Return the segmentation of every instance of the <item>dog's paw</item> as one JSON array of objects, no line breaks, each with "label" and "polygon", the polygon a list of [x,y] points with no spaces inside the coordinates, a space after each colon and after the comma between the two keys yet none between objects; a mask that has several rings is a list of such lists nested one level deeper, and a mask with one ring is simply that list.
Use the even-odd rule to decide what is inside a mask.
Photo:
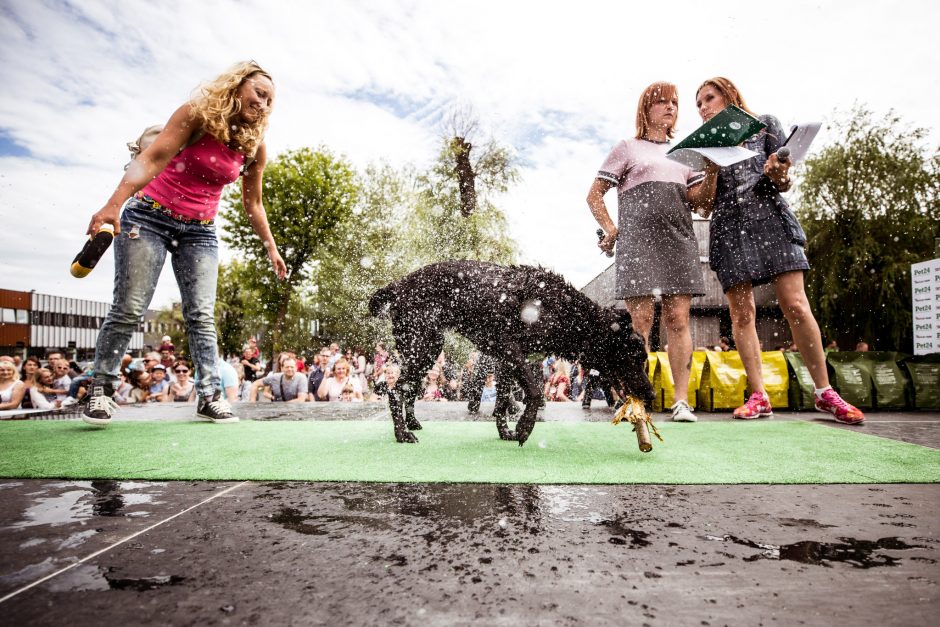
[{"label": "dog's paw", "polygon": [[395,436],[398,443],[418,443],[418,438],[414,434],[409,431],[402,432],[396,432]]},{"label": "dog's paw", "polygon": [[500,439],[506,441],[513,441],[517,440],[517,436],[515,432],[508,430],[500,431],[499,434]]},{"label": "dog's paw", "polygon": [[406,426],[409,431],[422,430],[422,426],[418,420],[412,417],[406,420]]},{"label": "dog's paw", "polygon": [[516,424],[516,438],[519,442],[519,446],[523,446],[529,437],[533,429],[534,425],[522,425]]}]

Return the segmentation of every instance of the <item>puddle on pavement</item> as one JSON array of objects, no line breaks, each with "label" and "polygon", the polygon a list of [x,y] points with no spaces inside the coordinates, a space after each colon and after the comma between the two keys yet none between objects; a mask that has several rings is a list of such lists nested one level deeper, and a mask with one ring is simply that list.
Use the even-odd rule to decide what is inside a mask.
[{"label": "puddle on pavement", "polygon": [[162,483],[121,482],[117,481],[78,481],[70,483],[54,483],[46,485],[42,491],[32,494],[32,504],[23,511],[22,519],[11,524],[10,528],[22,528],[47,525],[53,527],[77,523],[82,524],[96,517],[146,516],[150,513],[144,510],[128,511],[128,507],[149,504],[160,504],[152,493],[140,491],[163,487]]},{"label": "puddle on pavement", "polygon": [[296,508],[282,508],[278,513],[271,516],[271,521],[282,526],[286,529],[307,535],[322,535],[327,536],[334,534],[354,533],[366,529],[381,531],[387,531],[391,529],[390,525],[381,520],[365,516],[319,515],[304,515]]},{"label": "puddle on pavement", "polygon": [[647,539],[650,533],[625,526],[632,521],[626,521],[618,518],[611,520],[603,520],[596,524],[604,527],[610,532],[611,536],[608,540],[609,544],[622,545],[628,545],[631,549],[647,547],[652,543]]},{"label": "puddle on pavement", "polygon": [[111,574],[105,574],[109,589],[143,591],[152,590],[168,586],[178,585],[186,581],[185,577],[174,575],[164,575],[142,578],[124,578],[116,577]]},{"label": "puddle on pavement", "polygon": [[897,565],[900,559],[875,551],[890,550],[904,550],[926,548],[922,545],[910,545],[895,537],[882,538],[875,541],[859,540],[851,538],[839,538],[842,542],[834,543],[827,543],[811,541],[802,541],[785,545],[763,544],[731,535],[719,536],[705,535],[702,540],[729,542],[760,550],[760,554],[744,557],[744,561],[756,561],[761,559],[794,561],[800,563],[830,567],[835,563],[845,563],[857,568],[866,569],[870,568]]}]

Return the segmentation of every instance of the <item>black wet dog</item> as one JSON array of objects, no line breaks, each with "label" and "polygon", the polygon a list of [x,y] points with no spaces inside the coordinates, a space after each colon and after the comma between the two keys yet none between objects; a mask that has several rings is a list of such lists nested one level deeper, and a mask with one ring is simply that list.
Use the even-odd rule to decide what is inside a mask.
[{"label": "black wet dog", "polygon": [[[422,428],[414,416],[414,402],[421,389],[421,380],[442,350],[445,330],[454,330],[472,341],[480,351],[496,360],[497,399],[494,413],[500,438],[518,441],[521,447],[533,430],[542,390],[538,377],[525,362],[531,353],[550,353],[572,359],[580,357],[583,367],[600,371],[605,384],[647,401],[654,395],[644,367],[646,356],[642,339],[634,332],[629,314],[600,307],[559,276],[541,268],[526,266],[504,266],[474,261],[453,261],[428,265],[373,293],[369,305],[372,316],[390,316],[397,348],[403,360],[401,377],[389,400],[395,435],[398,442],[417,442],[412,431]],[[512,380],[523,389],[525,408],[512,432],[505,416],[512,402],[509,395]]]}]

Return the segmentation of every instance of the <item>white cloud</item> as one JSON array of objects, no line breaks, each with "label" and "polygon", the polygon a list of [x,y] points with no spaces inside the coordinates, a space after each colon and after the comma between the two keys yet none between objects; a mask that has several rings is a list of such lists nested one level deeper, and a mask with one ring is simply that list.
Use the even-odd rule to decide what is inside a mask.
[{"label": "white cloud", "polygon": [[[372,161],[428,163],[436,155],[440,115],[455,103],[471,103],[492,135],[515,149],[522,164],[522,182],[500,202],[527,260],[554,268],[580,286],[607,266],[595,247],[595,225],[583,199],[599,164],[615,141],[631,135],[636,100],[643,87],[654,80],[670,80],[680,86],[680,137],[697,126],[693,91],[704,78],[724,74],[739,84],[753,110],[775,113],[785,124],[827,117],[859,100],[881,113],[893,107],[911,123],[936,129],[940,120],[935,101],[940,91],[933,31],[939,12],[936,3],[871,1],[845,6],[792,1],[784,7],[743,1],[719,3],[542,2],[538,4],[488,1],[335,2],[131,1],[39,2],[19,0],[0,8],[0,50],[5,98],[0,99],[0,147],[12,140],[33,157],[0,156],[0,217],[6,228],[1,287],[110,301],[111,256],[88,279],[72,280],[65,269],[80,246],[89,217],[110,196],[127,158],[122,145],[147,125],[164,120],[197,86],[237,59],[255,58],[274,75],[279,92],[268,140],[272,153],[296,147],[325,145],[360,166]],[[165,304],[179,293],[168,269],[158,287],[155,304]]]}]

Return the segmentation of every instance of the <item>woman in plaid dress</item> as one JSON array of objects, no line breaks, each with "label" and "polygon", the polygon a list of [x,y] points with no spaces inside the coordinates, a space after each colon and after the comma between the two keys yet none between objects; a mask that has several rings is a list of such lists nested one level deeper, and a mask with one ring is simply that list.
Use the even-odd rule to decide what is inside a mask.
[{"label": "woman in plaid dress", "polygon": [[[817,410],[833,415],[838,422],[857,425],[865,419],[862,412],[842,399],[830,386],[820,331],[805,294],[804,273],[810,268],[804,251],[805,233],[781,193],[790,189],[789,160],[779,161],[775,153],[785,142],[786,136],[779,121],[773,116],[763,115],[758,117],[767,128],[744,143],[745,147],[758,153],[754,158],[721,169],[717,178],[703,182],[714,199],[710,236],[710,265],[716,273],[728,300],[734,337],[753,392],[746,404],[734,411],[734,418],[749,419],[772,416],[772,409],[762,381],[760,346],[756,330],[756,310],[752,286],[771,283],[803,359],[815,383]],[[717,77],[705,81],[696,92],[696,105],[704,122],[732,104],[750,113],[738,89],[727,78]]]}]

